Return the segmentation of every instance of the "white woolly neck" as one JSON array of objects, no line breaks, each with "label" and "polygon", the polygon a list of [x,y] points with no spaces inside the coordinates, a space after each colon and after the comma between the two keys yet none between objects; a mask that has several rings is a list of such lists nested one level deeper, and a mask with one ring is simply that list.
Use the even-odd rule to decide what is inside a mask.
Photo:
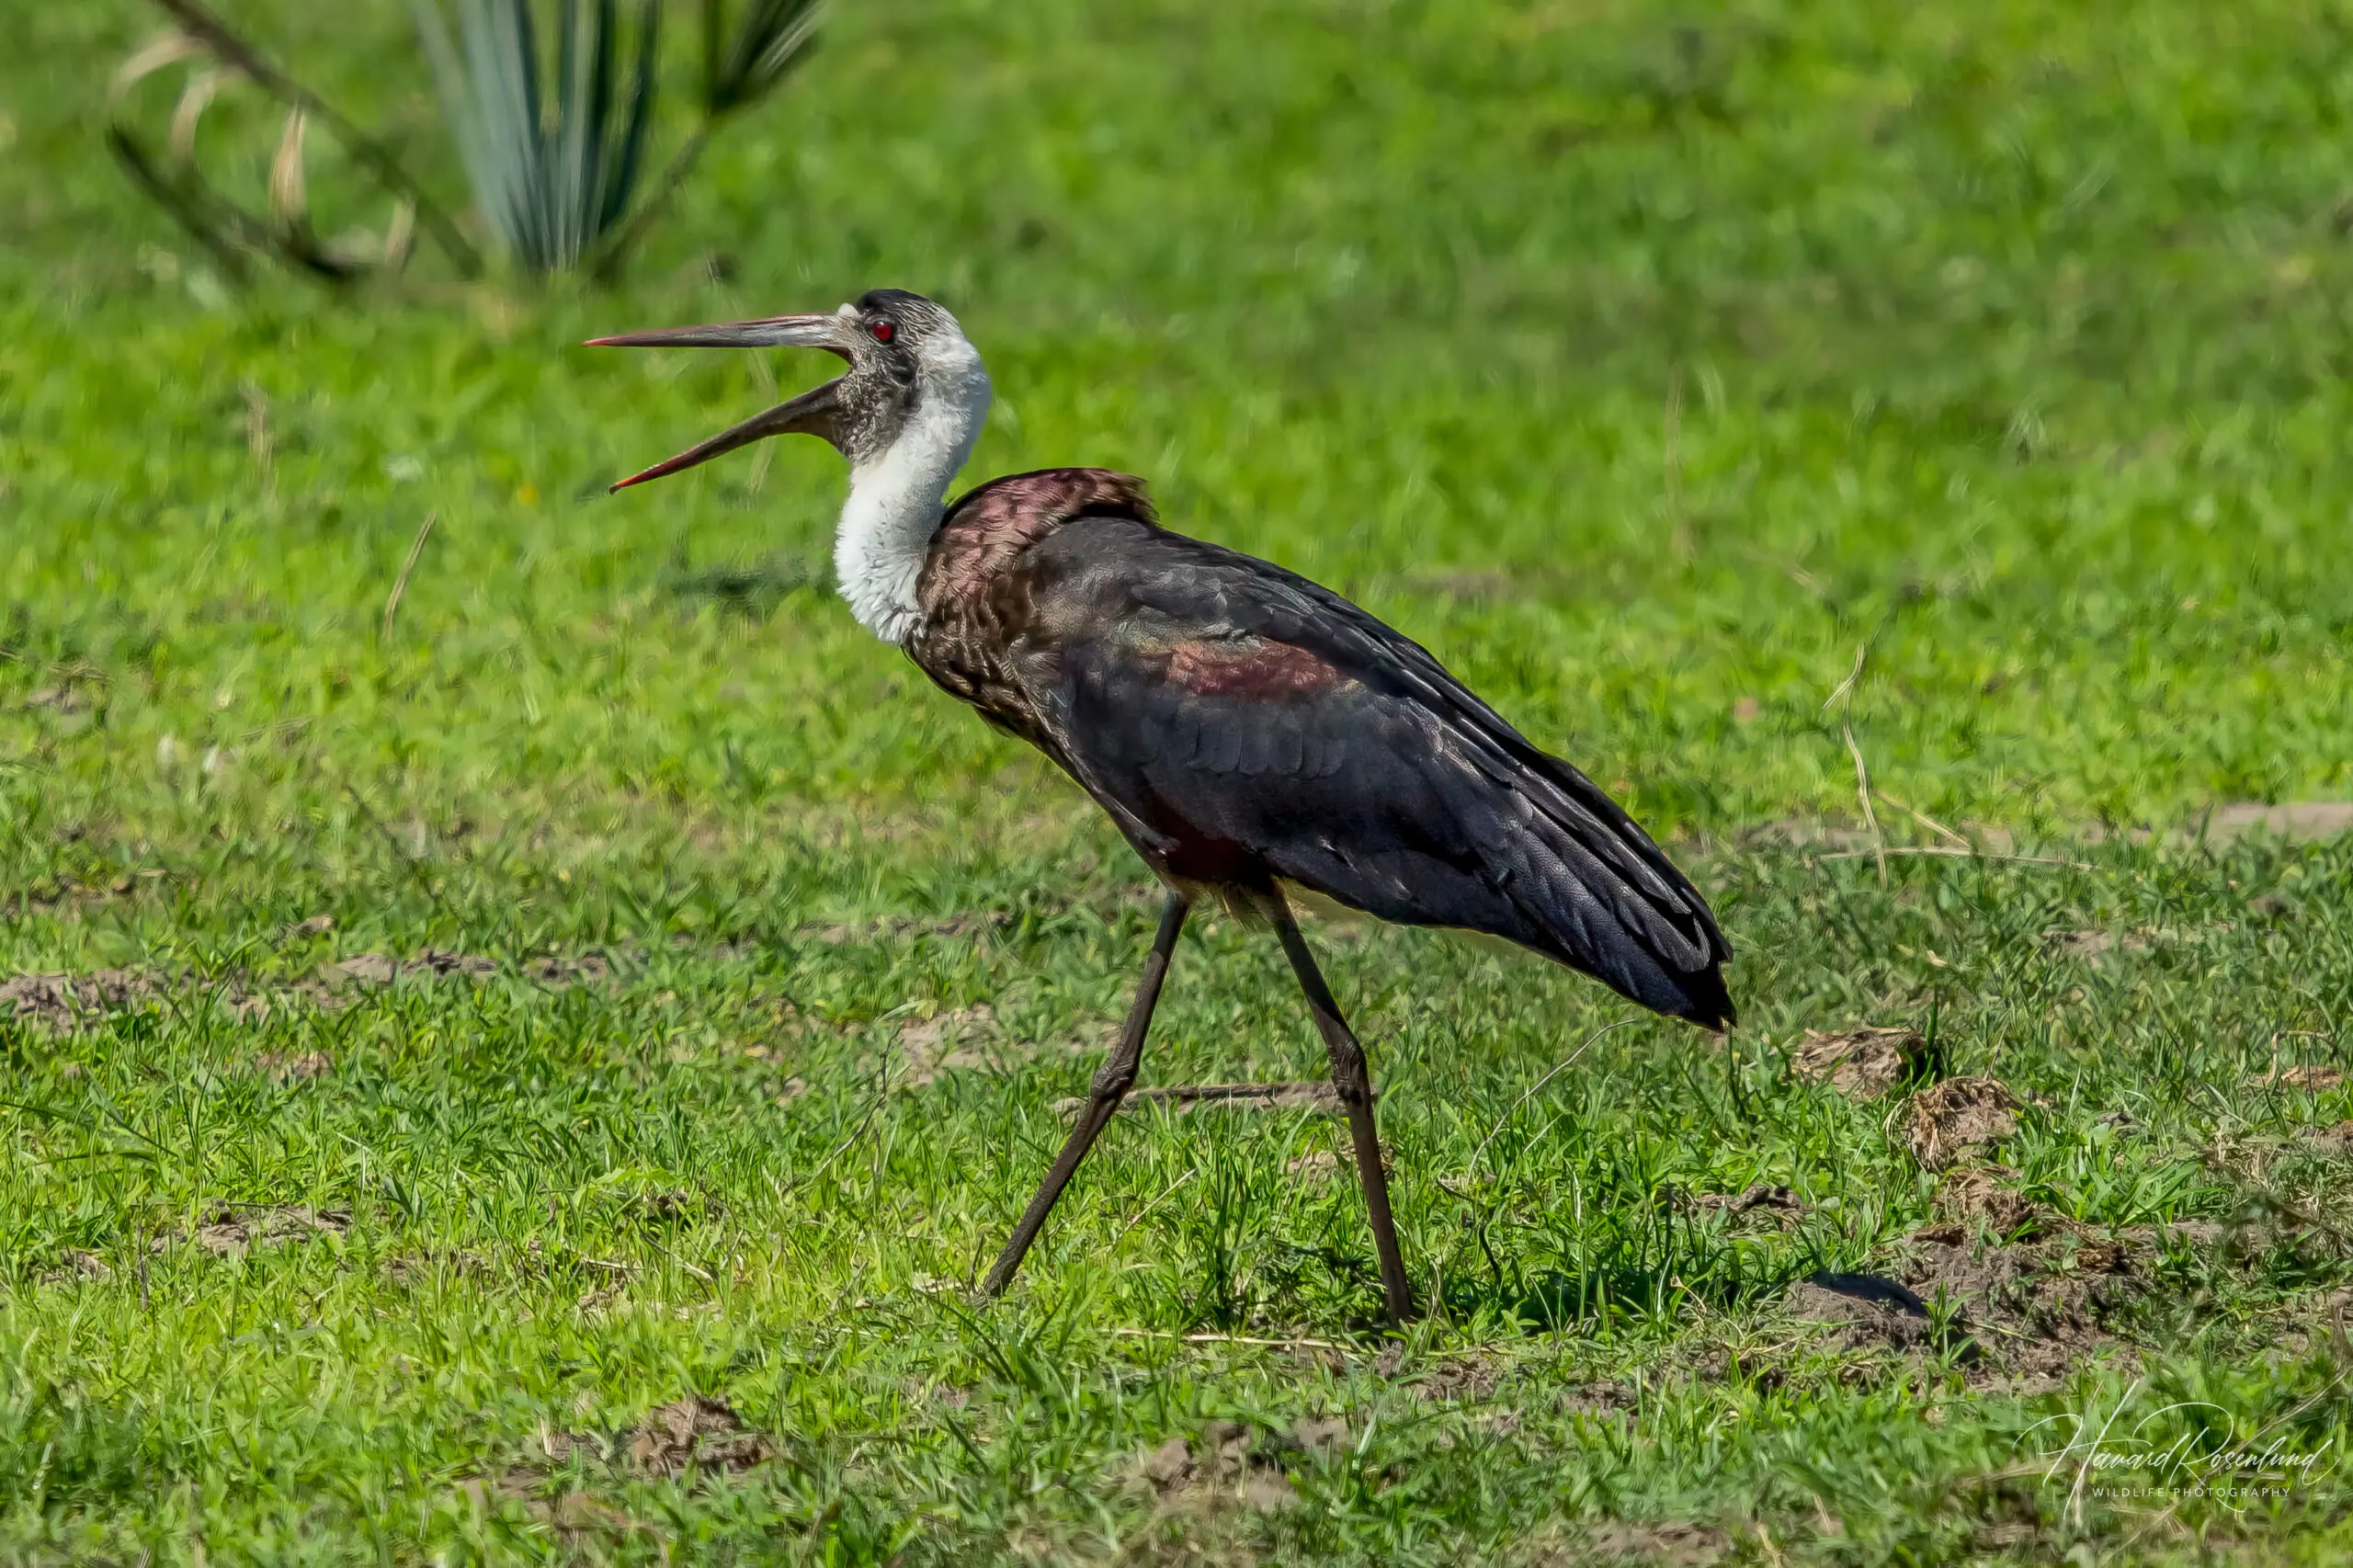
[{"label": "white woolly neck", "polygon": [[992,399],[991,384],[977,351],[958,334],[925,344],[920,367],[920,394],[896,439],[878,456],[853,462],[848,494],[837,525],[835,564],[838,588],[857,620],[888,643],[903,646],[918,624],[917,580],[933,537],[943,520],[945,490],[967,460],[983,427]]}]

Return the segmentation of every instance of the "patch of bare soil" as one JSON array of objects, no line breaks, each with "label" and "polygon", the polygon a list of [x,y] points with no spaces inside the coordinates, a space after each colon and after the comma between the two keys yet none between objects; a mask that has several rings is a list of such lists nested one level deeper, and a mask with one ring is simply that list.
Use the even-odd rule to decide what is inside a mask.
[{"label": "patch of bare soil", "polygon": [[1870,849],[1874,842],[1869,831],[1818,817],[1787,817],[1756,824],[1733,833],[1733,842],[1744,847],[1842,850]]},{"label": "patch of bare soil", "polygon": [[490,1265],[481,1255],[466,1249],[421,1248],[392,1256],[384,1266],[385,1276],[390,1282],[404,1288],[418,1286],[441,1270],[461,1278],[483,1278],[490,1272]]},{"label": "patch of bare soil", "polygon": [[135,969],[103,969],[77,976],[59,971],[19,974],[0,983],[0,1007],[17,1019],[34,1024],[55,1033],[67,1033],[79,1022],[137,1010],[153,1005],[163,991],[153,972]]},{"label": "patch of bare soil", "polygon": [[1975,1149],[1999,1142],[2018,1132],[2017,1101],[2006,1087],[1991,1077],[1962,1077],[1945,1080],[1920,1093],[1913,1101],[1907,1135],[1912,1152],[1926,1168],[1942,1170],[1955,1165]]},{"label": "patch of bare soil", "polygon": [[1492,1353],[1476,1352],[1447,1356],[1412,1380],[1408,1386],[1417,1399],[1438,1402],[1478,1401],[1490,1400],[1510,1369],[1508,1361]]},{"label": "patch of bare soil", "polygon": [[608,955],[599,951],[591,951],[575,956],[543,955],[525,961],[521,970],[526,978],[542,985],[559,988],[608,983],[614,975],[614,967]]},{"label": "patch of bare soil", "polygon": [[1286,1176],[1307,1182],[1331,1181],[1342,1169],[1341,1156],[1335,1151],[1319,1149],[1307,1152],[1286,1162],[1284,1168]]},{"label": "patch of bare soil", "polygon": [[1612,1417],[1633,1413],[1638,1407],[1639,1400],[1635,1390],[1623,1383],[1605,1381],[1586,1383],[1564,1389],[1557,1395],[1556,1407],[1563,1414],[1599,1417]]},{"label": "patch of bare soil", "polygon": [[49,911],[63,906],[90,906],[134,897],[158,889],[172,874],[164,869],[149,869],[97,882],[86,881],[63,872],[24,890],[24,903],[30,907]]},{"label": "patch of bare soil", "polygon": [[[455,979],[483,981],[501,973],[500,960],[483,955],[427,947],[408,959],[397,960],[379,952],[363,952],[327,965],[319,971],[319,980],[331,990],[353,983],[365,987],[382,987],[402,980],[419,981]],[[594,949],[576,955],[541,955],[523,961],[519,970],[525,979],[549,988],[607,983],[617,972],[611,954]]]},{"label": "patch of bare soil", "polygon": [[2338,1069],[2314,1064],[2305,1064],[2278,1068],[2268,1074],[2251,1075],[2246,1081],[2249,1087],[2291,1088],[2318,1093],[2343,1087],[2347,1076]]},{"label": "patch of bare soil", "polygon": [[[2098,928],[2052,928],[2043,934],[2056,954],[2082,961],[2093,967],[2101,967],[2111,955],[2145,953],[2162,947],[2195,944],[2208,933],[2198,929],[2144,926],[2123,930]],[[2215,931],[2230,931],[2232,926],[2225,921],[2208,929]]]},{"label": "patch of bare soil", "polygon": [[2038,1392],[2060,1386],[2077,1364],[2121,1344],[2104,1324],[2142,1287],[2127,1274],[2123,1249],[2095,1242],[2071,1253],[2061,1244],[1978,1246],[1925,1236],[1914,1239],[1914,1256],[1900,1268],[1904,1283],[1922,1299],[1942,1299],[1958,1306],[1957,1324],[1970,1334],[1974,1349],[1972,1381],[2001,1383],[2017,1392]]},{"label": "patch of bare soil", "polygon": [[808,924],[796,928],[795,935],[834,946],[926,935],[950,937],[974,935],[1008,928],[1017,923],[1014,915],[1002,912],[974,912],[935,920],[904,916],[881,918],[853,923]]},{"label": "patch of bare soil", "polygon": [[983,1069],[1002,1062],[1002,1055],[995,1062],[985,1047],[995,1027],[993,1007],[984,1005],[948,1011],[902,1026],[898,1034],[903,1063],[899,1083],[909,1089],[927,1086],[947,1072]]},{"label": "patch of bare soil", "polygon": [[252,1064],[255,1070],[279,1083],[307,1081],[329,1075],[333,1070],[333,1060],[321,1051],[298,1053],[266,1052],[256,1056]]},{"label": "patch of bare soil", "polygon": [[656,1477],[675,1476],[691,1469],[707,1472],[741,1472],[777,1457],[777,1446],[766,1436],[746,1430],[724,1397],[689,1396],[649,1412],[643,1422],[629,1435],[626,1450],[632,1464]]},{"label": "patch of bare soil", "polygon": [[1758,1183],[1737,1194],[1699,1194],[1688,1199],[1688,1207],[1695,1210],[1719,1212],[1754,1223],[1766,1223],[1785,1230],[1795,1226],[1808,1211],[1802,1200],[1788,1187]]},{"label": "patch of bare soil", "polygon": [[428,948],[409,960],[396,960],[378,952],[364,952],[328,966],[327,975],[338,975],[364,985],[387,985],[399,979],[486,978],[498,973],[498,962],[483,956]]},{"label": "patch of bare soil", "polygon": [[1790,1068],[1799,1077],[1824,1084],[1851,1099],[1875,1099],[1906,1080],[1926,1074],[1934,1068],[1926,1040],[1917,1031],[1907,1028],[1866,1026],[1831,1033],[1808,1030],[1805,1039],[1790,1054]]},{"label": "patch of bare soil", "polygon": [[[1266,1441],[1266,1436],[1237,1421],[1209,1422],[1196,1441],[1175,1437],[1136,1460],[1130,1485],[1154,1493],[1165,1506],[1202,1510],[1233,1507],[1261,1511],[1290,1507],[1299,1502],[1297,1492],[1274,1454],[1285,1446],[1306,1449],[1306,1442],[1296,1438],[1291,1445]],[[1314,1437],[1328,1443],[1329,1430],[1318,1425]]]},{"label": "patch of bare soil", "polygon": [[1294,1426],[1291,1436],[1302,1452],[1312,1456],[1326,1456],[1346,1452],[1354,1445],[1354,1436],[1347,1418],[1336,1416],[1304,1418]]},{"label": "patch of bare soil", "polygon": [[1721,1528],[1688,1522],[1643,1523],[1614,1521],[1597,1528],[1582,1541],[1580,1561],[1599,1563],[1641,1563],[1664,1568],[1711,1568],[1732,1551],[1733,1540]]},{"label": "patch of bare soil", "polygon": [[2211,1221],[2186,1221],[2165,1224],[2127,1227],[2116,1233],[2117,1240],[2133,1254],[2146,1250],[2179,1246],[2201,1250],[2218,1245],[2230,1238],[2230,1228]]},{"label": "patch of bare soil", "polygon": [[[2124,1232],[2110,1240],[2071,1233],[2029,1243],[1972,1242],[1960,1225],[1930,1226],[1911,1238],[1902,1257],[1888,1275],[1817,1276],[1792,1288],[1787,1300],[1793,1315],[1837,1325],[1836,1342],[1850,1349],[1884,1347],[1904,1352],[1942,1349],[1954,1352],[1974,1384],[2031,1394],[2061,1386],[2076,1367],[2096,1356],[2133,1353],[2109,1325],[2119,1312],[2150,1288],[2135,1262],[2160,1241],[2211,1247],[2222,1233],[2219,1225],[2188,1225]],[[1932,1304],[1944,1315],[1941,1335]]]},{"label": "patch of bare soil", "polygon": [[[271,989],[242,971],[210,975],[142,967],[101,969],[79,974],[61,971],[28,972],[0,980],[0,1019],[15,1018],[59,1035],[108,1017],[176,1005],[217,1004],[240,1021],[266,1020],[276,1008],[300,1003],[332,1011],[348,1005],[350,989],[386,986],[397,980],[484,979],[500,972],[498,961],[483,956],[429,948],[404,960],[369,951],[324,966],[312,975]],[[599,954],[574,959],[542,959],[525,965],[525,974],[548,985],[599,983],[611,973],[610,964]]]},{"label": "patch of bare soil", "polygon": [[[1847,1324],[1843,1338],[1851,1348],[1876,1342],[1899,1350],[1936,1348],[1955,1352],[1973,1382],[2033,1393],[2060,1386],[2085,1359],[2121,1349],[2129,1353],[2109,1324],[2150,1287],[2135,1261],[2161,1243],[2210,1246],[2222,1235],[2219,1225],[2185,1225],[2097,1234],[2046,1210],[2016,1192],[2017,1173],[1997,1165],[1962,1165],[1946,1176],[1937,1196],[1938,1221],[1912,1236],[1890,1274],[1839,1277],[1843,1290],[1820,1275],[1792,1290],[1790,1300],[1796,1315]],[[1870,1302],[1867,1308],[1831,1303],[1817,1291],[1825,1289]],[[1946,1323],[1940,1340],[1935,1324],[1940,1313]]]},{"label": "patch of bare soil", "polygon": [[2190,836],[2221,843],[2260,835],[2290,843],[2317,842],[2353,833],[2353,801],[2296,801],[2273,804],[2259,802],[2233,802],[2217,805],[2191,819],[2184,830]]},{"label": "patch of bare soil", "polygon": [[222,1208],[197,1224],[166,1231],[152,1239],[151,1251],[161,1253],[177,1244],[191,1244],[218,1256],[241,1257],[253,1248],[274,1246],[347,1233],[352,1221],[349,1212],[338,1210],[316,1210],[297,1206],[266,1206],[242,1209]]}]

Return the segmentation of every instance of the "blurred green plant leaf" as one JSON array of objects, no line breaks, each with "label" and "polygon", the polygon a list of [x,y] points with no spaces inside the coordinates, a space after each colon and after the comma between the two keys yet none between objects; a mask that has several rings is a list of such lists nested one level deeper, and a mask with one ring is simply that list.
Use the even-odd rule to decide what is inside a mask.
[{"label": "blurred green plant leaf", "polygon": [[[438,0],[412,0],[418,28],[479,205],[513,262],[527,271],[544,273],[566,269],[583,258],[629,212],[640,176],[655,103],[661,11],[659,0],[639,0],[631,26],[624,29],[616,0],[565,0],[557,7],[551,62],[542,53],[529,0],[456,0],[458,29],[454,39]],[[623,51],[634,42],[626,85],[616,81]]]},{"label": "blurred green plant leaf", "polygon": [[759,101],[778,87],[806,57],[814,45],[821,6],[818,0],[749,0],[733,30],[726,24],[727,0],[703,0],[703,26],[705,51],[704,105],[706,114],[715,120]]}]

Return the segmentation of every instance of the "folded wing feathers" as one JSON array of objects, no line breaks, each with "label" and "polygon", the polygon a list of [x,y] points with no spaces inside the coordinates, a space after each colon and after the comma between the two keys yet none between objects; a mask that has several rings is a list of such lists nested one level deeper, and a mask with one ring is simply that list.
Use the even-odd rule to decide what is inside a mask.
[{"label": "folded wing feathers", "polygon": [[[1226,634],[1255,635],[1326,653],[1409,699],[1433,728],[1443,767],[1428,782],[1449,804],[1496,890],[1574,949],[1610,969],[1655,964],[1673,973],[1694,975],[1732,956],[1702,899],[1645,834],[1590,780],[1539,749],[1460,683],[1427,651],[1329,589],[1279,567],[1211,544],[1154,530],[1157,542],[1183,552],[1192,567],[1211,569],[1167,582],[1165,601],[1148,574],[1130,580],[1142,603]],[[1623,950],[1628,937],[1643,951],[1640,960]]]},{"label": "folded wing feathers", "polygon": [[[1594,951],[1590,915],[1569,888],[1582,889],[1671,970],[1688,973],[1730,958],[1729,946],[1682,876],[1631,821],[1591,782],[1538,749],[1442,668],[1431,653],[1319,585],[1287,573],[1279,586],[1297,631],[1343,631],[1368,663],[1392,670],[1452,743],[1445,749],[1492,790],[1499,789],[1518,803],[1515,824],[1529,845],[1543,849],[1503,891],[1546,925],[1576,932],[1581,945]],[[1493,815],[1495,801],[1461,801],[1473,819]],[[1294,628],[1268,626],[1270,635]]]}]

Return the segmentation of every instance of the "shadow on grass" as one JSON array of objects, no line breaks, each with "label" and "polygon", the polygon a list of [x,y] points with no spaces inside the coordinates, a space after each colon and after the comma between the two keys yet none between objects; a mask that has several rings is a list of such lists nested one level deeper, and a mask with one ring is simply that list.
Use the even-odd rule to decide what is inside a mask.
[{"label": "shadow on grass", "polygon": [[824,592],[831,586],[831,574],[826,565],[785,552],[755,562],[689,569],[680,563],[664,574],[660,585],[670,597],[689,604],[708,603],[730,612],[756,619],[769,616],[787,597],[804,589]]}]

